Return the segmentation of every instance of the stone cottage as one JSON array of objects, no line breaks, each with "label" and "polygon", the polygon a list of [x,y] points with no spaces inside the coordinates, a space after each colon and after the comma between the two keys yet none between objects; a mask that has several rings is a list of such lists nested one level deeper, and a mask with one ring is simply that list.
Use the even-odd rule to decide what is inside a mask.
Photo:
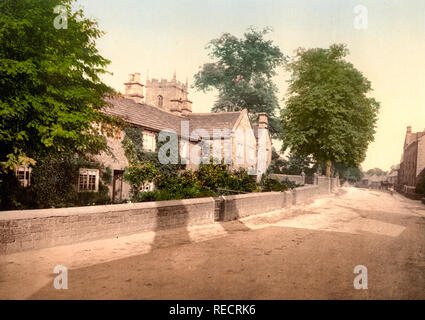
[{"label": "stone cottage", "polygon": [[[192,103],[188,97],[188,84],[177,81],[175,73],[171,81],[166,80],[148,79],[142,84],[139,73],[130,74],[129,81],[125,84],[125,92],[123,96],[108,100],[110,106],[103,111],[107,114],[120,117],[127,123],[133,126],[142,128],[143,148],[148,151],[153,151],[157,150],[156,141],[157,135],[163,132],[175,133],[178,138],[178,146],[180,154],[186,161],[186,168],[195,170],[198,166],[204,150],[209,150],[212,158],[227,159],[231,169],[245,168],[258,179],[267,168],[271,160],[271,139],[268,129],[268,119],[265,113],[259,114],[258,123],[252,124],[247,110],[232,112],[206,113],[192,113]],[[121,132],[120,137],[108,138],[108,144],[114,156],[108,156],[105,152],[96,157],[106,167],[110,167],[113,175],[112,183],[109,187],[111,199],[117,201],[128,198],[129,186],[123,179],[123,173],[128,164],[122,145],[125,132]],[[80,180],[87,181],[87,187],[92,181],[91,188],[96,188],[99,178],[95,170],[83,170],[80,174]],[[146,185],[145,190],[152,190],[154,185]],[[198,161],[191,161],[195,154],[199,156]]]}]

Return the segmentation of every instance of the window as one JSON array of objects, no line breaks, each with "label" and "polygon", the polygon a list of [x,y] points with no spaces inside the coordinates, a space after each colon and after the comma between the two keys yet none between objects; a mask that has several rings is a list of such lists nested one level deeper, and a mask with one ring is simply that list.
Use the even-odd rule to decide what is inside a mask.
[{"label": "window", "polygon": [[145,151],[149,151],[152,152],[156,151],[156,137],[155,133],[147,131],[143,131],[143,148]]},{"label": "window", "polygon": [[141,191],[142,192],[147,192],[154,191],[154,183],[152,182],[148,182],[150,183],[145,183],[142,188]]},{"label": "window", "polygon": [[25,187],[30,186],[31,178],[31,171],[32,169],[30,167],[20,166],[17,168],[15,173],[18,180],[21,185],[21,186]]},{"label": "window", "polygon": [[96,192],[98,191],[99,179],[99,170],[97,169],[90,169],[80,168],[79,172],[78,189],[79,192]]},{"label": "window", "polygon": [[160,95],[158,97],[158,107],[161,107],[159,108],[163,107],[163,97],[164,96]]}]

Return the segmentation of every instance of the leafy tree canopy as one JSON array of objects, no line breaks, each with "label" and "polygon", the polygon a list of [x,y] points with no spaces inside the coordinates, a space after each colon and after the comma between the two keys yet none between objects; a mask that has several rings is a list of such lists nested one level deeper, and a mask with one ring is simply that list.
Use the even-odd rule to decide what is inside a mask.
[{"label": "leafy tree canopy", "polygon": [[285,56],[273,42],[264,38],[270,31],[269,27],[259,31],[250,27],[241,39],[225,32],[221,37],[210,41],[206,48],[210,51],[209,56],[216,61],[204,64],[201,69],[194,77],[194,88],[205,91],[212,89],[217,89],[219,93],[218,98],[213,108],[213,112],[226,111],[236,111],[247,109],[250,114],[254,116],[261,112],[267,113],[269,117],[269,127],[272,134],[276,134],[280,129],[275,113],[279,108],[279,103],[276,95],[278,90],[271,78],[276,75],[276,70],[285,60]]},{"label": "leafy tree canopy", "polygon": [[371,169],[366,172],[369,175],[374,175],[381,176],[386,174],[387,173],[383,170],[379,168],[373,168],[375,169]]},{"label": "leafy tree canopy", "polygon": [[340,179],[344,181],[356,182],[360,181],[363,177],[363,173],[362,172],[359,168],[353,167],[349,167],[343,164],[339,163],[335,163],[334,166],[334,172],[338,174]]},{"label": "leafy tree canopy", "polygon": [[371,83],[353,65],[344,59],[349,52],[345,45],[334,44],[328,49],[319,48],[306,50],[302,48],[298,49],[295,57],[287,64],[287,68],[292,74],[286,99],[286,105],[281,114],[283,129],[283,150],[290,148],[291,152],[301,156],[312,155],[315,160],[320,163],[326,163],[327,168],[326,172],[329,177],[332,162],[339,162],[351,167],[357,167],[364,160],[369,143],[374,140],[375,127],[379,107],[379,103],[373,98],[366,96],[372,90]]},{"label": "leafy tree canopy", "polygon": [[[103,35],[95,21],[85,18],[82,10],[72,11],[73,0],[1,0],[0,5],[0,160],[4,166],[11,167],[15,166],[20,162],[53,152],[66,153],[75,152],[83,154],[95,153],[108,147],[102,133],[113,134],[111,123],[115,121],[99,111],[105,104],[103,97],[113,94],[113,90],[100,80],[99,76],[107,72],[104,68],[111,62],[101,56],[96,48],[96,40]],[[55,9],[59,4],[64,8],[63,18]],[[55,18],[59,22],[60,30],[54,26]]]}]

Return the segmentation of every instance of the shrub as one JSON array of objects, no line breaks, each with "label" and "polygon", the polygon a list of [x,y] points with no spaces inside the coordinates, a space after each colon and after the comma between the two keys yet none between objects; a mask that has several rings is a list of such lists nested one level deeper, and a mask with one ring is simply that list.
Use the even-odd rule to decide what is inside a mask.
[{"label": "shrub", "polygon": [[263,183],[263,187],[262,191],[264,192],[281,191],[279,192],[285,191],[289,189],[287,185],[283,183],[282,184],[278,178],[266,177],[268,178],[265,178]]},{"label": "shrub", "polygon": [[133,196],[138,194],[140,190],[145,184],[149,182],[153,182],[158,176],[158,171],[154,165],[150,162],[143,163],[136,161],[126,168],[123,179],[130,183],[131,193]]}]

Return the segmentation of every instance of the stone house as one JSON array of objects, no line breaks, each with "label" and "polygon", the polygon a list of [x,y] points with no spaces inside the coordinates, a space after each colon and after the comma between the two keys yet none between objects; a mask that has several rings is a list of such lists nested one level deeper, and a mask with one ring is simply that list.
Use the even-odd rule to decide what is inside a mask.
[{"label": "stone house", "polygon": [[[176,80],[175,73],[172,81],[152,79],[146,79],[146,84],[141,84],[140,73],[130,74],[130,79],[125,85],[125,92],[123,96],[107,100],[110,106],[103,111],[110,115],[121,117],[126,123],[142,129],[143,148],[148,151],[157,151],[156,141],[157,135],[166,132],[175,134],[178,138],[178,147],[180,155],[186,159],[186,169],[196,170],[202,157],[204,150],[209,150],[208,158],[227,159],[230,169],[245,168],[259,179],[271,162],[272,143],[268,128],[268,116],[264,113],[260,114],[257,123],[252,124],[247,110],[232,112],[206,113],[192,113],[192,103],[188,98],[188,82],[184,84]],[[106,167],[110,167],[113,177],[112,182],[109,188],[111,199],[118,201],[129,197],[129,186],[123,179],[124,170],[129,164],[124,152],[122,143],[125,133],[121,132],[119,136],[114,138],[108,138],[108,144],[113,154],[113,157],[103,152],[95,158]],[[98,176],[94,175],[86,180],[98,181]],[[151,184],[144,187],[146,191],[151,190],[155,187]],[[198,161],[190,161],[198,155]]]},{"label": "stone house", "polygon": [[416,186],[418,182],[420,174],[424,171],[425,167],[425,130],[421,132],[417,132],[413,133],[410,125],[407,128],[405,140],[403,148],[403,152],[400,164],[400,168],[398,172],[398,188],[403,189],[406,191],[412,191]]}]

